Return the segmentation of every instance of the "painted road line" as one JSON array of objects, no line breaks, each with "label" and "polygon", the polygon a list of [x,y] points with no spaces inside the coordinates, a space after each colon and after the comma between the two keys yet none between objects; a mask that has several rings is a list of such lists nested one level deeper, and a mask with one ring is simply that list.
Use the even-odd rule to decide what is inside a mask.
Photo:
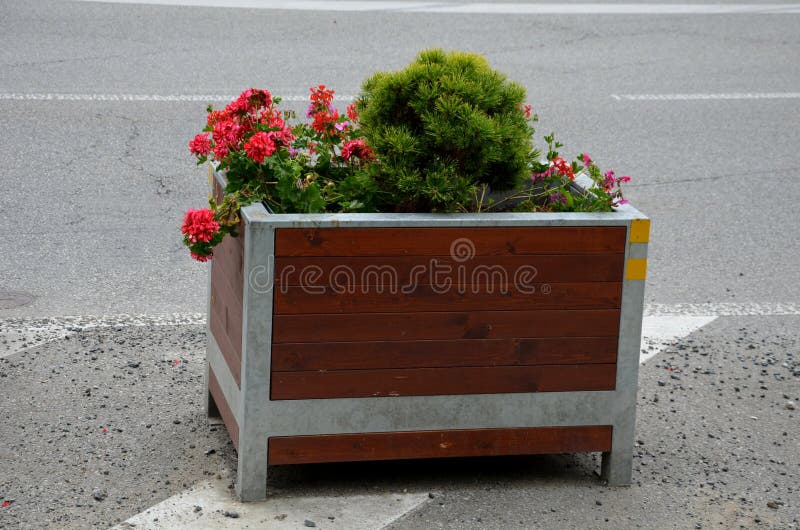
[{"label": "painted road line", "polygon": [[800,315],[800,304],[792,303],[689,303],[687,304],[646,304],[644,314],[648,316],[664,316],[669,315],[692,316],[765,316]]},{"label": "painted road line", "polygon": [[665,349],[718,318],[712,315],[700,316],[666,315],[659,316],[644,316],[642,324],[642,339],[640,359],[640,364],[644,363]]},{"label": "painted road line", "polygon": [[195,325],[201,326],[205,325],[205,314],[189,313],[187,314],[173,314],[153,316],[149,315],[134,315],[124,314],[100,316],[77,316],[39,319],[21,318],[0,320],[0,358],[49,342],[60,340],[77,332],[90,330],[123,327],[162,326]]},{"label": "painted road line", "polygon": [[[289,529],[307,528],[305,521],[312,521],[317,529],[376,530],[386,526],[428,501],[428,494],[386,493],[369,495],[329,496],[288,496],[276,495],[263,502],[242,503],[235,500],[232,493],[222,481],[201,483],[158,504],[116,526],[111,530],[129,530],[133,528],[160,529],[231,529],[250,528]],[[229,517],[234,512],[239,517]]]},{"label": "painted road line", "polygon": [[[0,319],[0,357],[4,357],[41,344],[61,339],[76,332],[97,329],[136,326],[154,326],[205,325],[205,313],[181,313],[162,315],[124,314],[96,316],[72,316],[40,319],[22,318]],[[788,303],[707,303],[693,304],[650,304],[645,306],[644,317],[696,317],[800,315],[800,304]],[[671,336],[645,318],[644,333],[646,338],[652,329],[655,339]],[[682,325],[680,320],[672,320],[676,326]],[[685,320],[686,325],[690,325],[693,320]]]},{"label": "painted road line", "polygon": [[769,100],[776,99],[800,99],[800,92],[771,92],[767,93],[703,93],[671,94],[612,94],[611,97],[618,101],[622,100],[629,101],[684,101],[707,100],[758,100],[765,99]]},{"label": "painted road line", "polygon": [[[0,93],[0,100],[23,101],[80,101],[103,102],[201,102],[205,103],[223,101],[228,103],[238,97],[234,95],[208,94],[204,95],[176,94],[159,95],[155,94],[103,94],[85,93],[81,94],[67,93]],[[297,95],[279,96],[283,102],[309,102],[309,95]],[[353,101],[356,97],[352,95],[335,95],[335,101]]]},{"label": "painted road line", "polygon": [[[11,101],[51,101],[74,102],[170,102],[187,103],[200,102],[204,103],[219,102],[229,102],[238,97],[232,94],[124,94],[101,93],[14,93],[0,93],[0,100]],[[696,101],[719,100],[763,100],[800,99],[800,92],[774,92],[772,93],[706,93],[684,94],[611,94],[610,97],[618,101]],[[310,99],[308,95],[294,95],[281,96],[282,101],[289,102],[306,102]],[[354,101],[357,97],[353,95],[335,95],[335,101]]]},{"label": "painted road line", "polygon": [[95,2],[158,5],[308,11],[367,12],[371,11],[425,13],[460,14],[551,15],[717,15],[800,14],[800,4],[760,3],[743,4],[657,3],[558,3],[460,2],[379,1],[371,0],[353,1],[291,0],[83,0]]}]

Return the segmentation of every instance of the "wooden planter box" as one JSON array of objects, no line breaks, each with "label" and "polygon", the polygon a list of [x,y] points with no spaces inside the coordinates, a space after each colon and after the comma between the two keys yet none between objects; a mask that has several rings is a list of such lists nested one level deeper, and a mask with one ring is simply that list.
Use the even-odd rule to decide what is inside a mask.
[{"label": "wooden planter box", "polygon": [[[266,496],[267,465],[418,458],[581,452],[602,452],[602,474],[612,486],[630,482],[649,219],[627,205],[613,213],[517,214],[401,214],[271,215],[260,204],[243,208],[241,237],[226,239],[216,251],[211,270],[207,352],[209,413],[221,415],[239,454],[237,491],[242,500],[259,500]],[[215,193],[221,193],[221,176],[215,176]]]}]

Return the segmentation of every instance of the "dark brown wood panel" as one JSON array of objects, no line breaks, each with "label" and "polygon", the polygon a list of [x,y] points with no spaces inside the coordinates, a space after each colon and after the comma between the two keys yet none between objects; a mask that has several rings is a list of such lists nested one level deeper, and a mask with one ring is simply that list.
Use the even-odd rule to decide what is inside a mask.
[{"label": "dark brown wood panel", "polygon": [[289,287],[276,290],[274,296],[274,314],[365,313],[380,313],[430,311],[500,311],[546,309],[604,309],[621,307],[622,283],[596,282],[592,283],[563,283],[523,285],[520,289],[514,285],[453,285],[446,289],[428,285],[418,285],[412,293],[394,292],[382,288],[367,286],[357,286],[348,292],[336,292],[342,289],[322,286],[315,289],[320,292],[310,292],[306,287]]},{"label": "dark brown wood panel", "polygon": [[221,316],[217,313],[217,308],[212,305],[209,317],[209,328],[215,339],[230,372],[236,382],[237,386],[241,386],[241,347],[237,347],[232,343],[229,335],[224,328],[225,317]]},{"label": "dark brown wood panel", "polygon": [[238,238],[226,237],[216,250],[211,266],[211,283],[209,321],[209,327],[237,384],[240,384],[241,349],[242,345],[243,285],[241,270],[242,241]]},{"label": "dark brown wood panel", "polygon": [[561,227],[445,228],[364,228],[280,229],[276,230],[276,256],[356,256],[451,255],[451,246],[456,240],[466,239],[471,242],[474,255],[481,256],[493,255],[590,254],[624,253],[627,231],[625,226],[603,227]]},{"label": "dark brown wood panel", "polygon": [[[450,256],[398,256],[372,257],[276,257],[276,286],[320,286],[380,285],[397,289],[407,286],[438,284],[444,274],[455,279],[461,274],[467,280],[460,283],[478,284],[495,283],[498,269],[507,277],[512,277],[521,267],[534,268],[534,282],[618,282],[622,279],[624,264],[624,254],[598,254],[594,255],[480,256],[461,263],[453,260]],[[318,278],[303,276],[312,269],[319,272]]]},{"label": "dark brown wood panel", "polygon": [[436,395],[489,394],[498,393],[552,392],[613,390],[615,386],[616,364],[588,364],[581,365],[500,366],[488,367],[421,368],[406,369],[282,372],[273,372],[271,380],[271,398],[275,400],[303,399],[381,397]]},{"label": "dark brown wood panel", "polygon": [[233,443],[234,447],[238,450],[239,432],[239,427],[235,417],[222,391],[214,372],[209,367],[209,390],[220,413]]},{"label": "dark brown wood panel", "polygon": [[471,366],[491,366],[616,363],[618,339],[614,337],[579,337],[575,338],[556,338],[489,340],[479,340],[370,342],[349,342],[277,344],[272,347],[272,371],[344,370]]},{"label": "dark brown wood panel", "polygon": [[237,354],[241,355],[243,307],[242,298],[242,293],[234,289],[220,271],[217,276],[212,269],[211,298],[212,296],[212,311],[216,311],[221,318],[225,329],[231,341],[235,346],[237,350]]},{"label": "dark brown wood panel", "polygon": [[304,315],[274,315],[273,320],[273,343],[301,343],[335,341],[386,341],[531,338],[548,337],[614,337],[618,335],[620,311],[615,309],[563,311],[556,310],[522,311],[431,312]]},{"label": "dark brown wood panel", "polygon": [[243,264],[244,241],[243,230],[243,225],[240,225],[238,237],[226,236],[221,244],[216,247],[214,251],[214,256],[212,260],[212,267],[217,263],[219,269],[224,270],[225,276],[240,296],[244,285]]},{"label": "dark brown wood panel", "polygon": [[586,452],[607,452],[611,450],[612,426],[573,426],[569,427],[551,427],[394,432],[283,437],[269,438],[268,461],[273,465],[314,463],[455,457],[465,457]]}]

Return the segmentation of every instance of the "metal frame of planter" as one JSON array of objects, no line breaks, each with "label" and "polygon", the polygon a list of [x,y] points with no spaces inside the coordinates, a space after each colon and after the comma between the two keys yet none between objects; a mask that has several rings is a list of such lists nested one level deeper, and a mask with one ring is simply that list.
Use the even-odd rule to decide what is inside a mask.
[{"label": "metal frame of planter", "polygon": [[[266,498],[267,464],[464,456],[602,451],[602,475],[612,486],[630,483],[649,224],[644,215],[627,204],[610,213],[361,214],[270,214],[260,203],[241,209],[242,233],[239,238],[229,238],[215,251],[210,282],[207,369],[209,415],[221,415],[238,451],[237,495],[245,502]],[[401,391],[373,392],[372,381],[353,381],[353,372],[345,370],[338,375],[318,367],[295,373],[274,371],[276,336],[289,333],[280,324],[289,320],[279,313],[309,300],[276,298],[276,237],[325,247],[310,234],[330,234],[327,229],[457,229],[453,234],[470,230],[509,231],[559,227],[586,231],[604,227],[619,235],[619,294],[614,298],[617,309],[576,311],[570,329],[591,321],[596,328],[611,314],[614,320],[612,360],[559,368],[514,365],[507,392],[493,383],[498,366],[485,366],[487,376],[474,378],[476,394],[463,389],[431,396],[428,368],[414,369],[412,377],[428,377],[428,386],[417,392],[406,380],[399,383]],[[477,337],[482,348],[493,336],[492,325],[486,323]],[[547,354],[539,343],[535,353],[525,352],[525,359]],[[373,382],[388,374],[399,382],[394,372],[377,370]],[[468,366],[452,371],[469,381]],[[224,182],[218,174],[213,184],[218,195]],[[574,348],[573,357],[588,358],[589,353]],[[416,302],[398,301],[414,312]],[[580,374],[579,381],[568,383],[570,373]],[[550,319],[556,311],[551,308],[540,314]],[[564,297],[582,297],[580,290]],[[359,243],[348,242],[349,248],[359,248]],[[336,297],[327,302],[339,308]],[[327,398],[325,388],[336,389]],[[440,303],[430,296],[427,303]]]}]

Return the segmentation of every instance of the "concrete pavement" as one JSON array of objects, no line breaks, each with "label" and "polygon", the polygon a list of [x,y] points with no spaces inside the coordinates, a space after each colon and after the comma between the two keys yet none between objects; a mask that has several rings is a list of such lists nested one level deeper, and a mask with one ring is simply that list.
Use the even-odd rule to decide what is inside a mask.
[{"label": "concrete pavement", "polygon": [[[796,407],[800,400],[799,316],[722,316],[686,337],[671,342],[641,367],[633,486],[626,488],[605,488],[596,475],[599,455],[571,455],[272,467],[268,501],[251,505],[236,504],[229,488],[235,476],[235,454],[223,426],[208,425],[203,413],[203,328],[199,325],[125,326],[71,331],[69,337],[44,343],[0,359],[2,389],[0,439],[4,472],[0,480],[0,503],[10,502],[0,513],[3,528],[105,528],[126,520],[145,528],[197,528],[202,527],[301,528],[307,519],[321,528],[379,528],[403,515],[387,528],[737,528],[794,528],[800,524],[797,485],[800,481],[800,426]],[[173,496],[165,506],[150,508]]]}]

